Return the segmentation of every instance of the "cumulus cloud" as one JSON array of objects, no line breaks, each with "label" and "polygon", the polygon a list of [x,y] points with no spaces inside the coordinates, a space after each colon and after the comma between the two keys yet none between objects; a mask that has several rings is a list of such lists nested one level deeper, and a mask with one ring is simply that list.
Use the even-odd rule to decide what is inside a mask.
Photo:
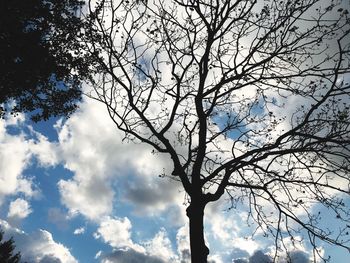
[{"label": "cumulus cloud", "polygon": [[233,249],[229,255],[228,254],[228,258],[232,260],[233,259],[235,259],[237,262],[240,262],[236,260],[239,260],[245,258],[249,258],[250,255],[249,255],[248,251],[244,250],[245,249],[237,248],[238,247],[234,248]]},{"label": "cumulus cloud", "polygon": [[32,211],[31,207],[30,209],[30,205],[26,200],[19,198],[17,198],[17,199],[11,202],[9,206],[9,210],[7,216],[9,218],[23,219],[27,217]]},{"label": "cumulus cloud", "polygon": [[209,255],[208,258],[208,263],[224,263],[219,255],[213,254],[215,255]]},{"label": "cumulus cloud", "polygon": [[206,221],[210,226],[214,238],[221,241],[223,243],[227,243],[228,242],[232,243],[232,239],[236,236],[240,229],[237,225],[238,225],[235,219],[232,215],[224,211],[220,211],[212,212],[208,209],[209,210],[207,215],[206,216]]},{"label": "cumulus cloud", "polygon": [[152,239],[148,241],[143,243],[144,246],[148,254],[155,256],[156,256],[162,259],[166,262],[172,262],[176,260],[177,259],[177,255],[175,255],[172,249],[172,247],[170,239],[168,238],[166,230],[163,227]]},{"label": "cumulus cloud", "polygon": [[58,164],[59,160],[57,144],[53,142],[50,142],[47,137],[46,137],[40,133],[33,130],[31,126],[28,126],[31,131],[32,136],[36,139],[32,140],[30,146],[30,150],[36,158],[40,166],[45,168],[46,167],[54,166]]},{"label": "cumulus cloud", "polygon": [[134,243],[131,238],[131,230],[132,226],[130,221],[127,217],[121,218],[115,218],[107,217],[101,221],[100,225],[94,235],[95,238],[98,239],[100,238],[114,248],[124,249],[131,248],[137,251],[141,252],[145,251],[143,247],[139,245]]},{"label": "cumulus cloud", "polygon": [[[256,250],[250,257],[239,258],[233,259],[233,263],[270,263],[274,262],[272,257],[260,250]],[[287,255],[283,257],[278,258],[276,262],[279,263],[310,263],[309,257],[307,253],[306,253],[302,251],[296,250],[291,252]]]},{"label": "cumulus cloud", "polygon": [[[153,204],[162,206],[164,200],[169,202],[169,194],[164,195],[169,188],[168,185],[164,184],[162,185],[166,187],[163,187],[159,184],[152,185],[152,184],[146,182],[142,182],[142,177],[141,180],[136,180],[138,181],[133,183],[131,182],[127,182],[128,187],[125,195],[126,199],[130,200],[132,203],[137,204],[144,205],[149,206],[147,205]],[[170,187],[170,191],[172,191],[173,187]]]},{"label": "cumulus cloud", "polygon": [[58,258],[54,256],[50,255],[45,255],[42,259],[41,258],[39,263],[65,263],[63,262]]},{"label": "cumulus cloud", "polygon": [[169,262],[154,256],[145,254],[135,250],[131,249],[126,249],[128,250],[115,250],[114,252],[107,254],[101,254],[99,257],[101,261],[99,262],[104,263],[133,263],[137,262],[150,263],[162,263]]},{"label": "cumulus cloud", "polygon": [[24,175],[24,171],[32,164],[32,159],[35,158],[40,166],[45,167],[57,164],[57,158],[55,145],[50,143],[45,136],[33,130],[31,126],[25,124],[25,118],[23,114],[19,114],[16,118],[6,114],[5,118],[0,120],[0,204],[3,203],[5,197],[21,193],[28,197],[33,197],[38,195],[38,191],[37,188],[30,177]]},{"label": "cumulus cloud", "polygon": [[70,214],[74,215],[80,213],[87,217],[87,218],[97,220],[103,216],[110,214],[112,210],[114,193],[108,184],[108,182],[101,178],[92,176],[87,180],[60,180],[58,184],[59,190],[61,195],[61,199],[62,203],[66,205],[69,210]]},{"label": "cumulus cloud", "polygon": [[111,187],[110,177],[113,172],[119,171],[116,167],[120,162],[114,158],[115,154],[119,150],[115,141],[119,136],[115,129],[107,119],[96,104],[91,105],[84,101],[81,105],[79,110],[66,122],[59,121],[56,125],[59,140],[58,144],[59,152],[59,156],[65,168],[73,172],[73,178],[67,180],[61,179],[58,184],[62,202],[69,210],[71,214],[79,213],[92,220],[97,220],[102,217],[109,214],[112,210],[114,197],[114,192]]},{"label": "cumulus cloud", "polygon": [[283,262],[286,263],[290,262],[295,263],[310,263],[309,256],[308,254],[303,251],[294,251],[290,253],[289,254],[287,258],[286,256],[286,260]]},{"label": "cumulus cloud", "polygon": [[249,259],[249,263],[272,263],[272,261],[271,257],[270,257],[262,252],[262,251],[259,250],[255,252]]},{"label": "cumulus cloud", "polygon": [[84,227],[80,227],[80,228],[75,229],[73,233],[75,235],[80,235],[85,233],[85,228]]},{"label": "cumulus cloud", "polygon": [[179,256],[180,256],[180,261],[181,263],[185,263],[190,262],[191,255],[190,252],[190,246],[188,230],[188,225],[185,225],[178,229],[176,236],[177,251]]},{"label": "cumulus cloud", "polygon": [[[31,153],[30,155],[29,143],[23,135],[19,135],[15,136],[7,133],[6,129],[8,125],[5,120],[0,119],[0,124],[0,205],[3,201],[3,198],[8,195],[13,194],[17,192],[23,190],[26,195],[31,196],[34,194],[34,190],[30,181],[23,177],[22,173],[25,168],[29,165]],[[20,189],[20,184],[28,186]]]},{"label": "cumulus cloud", "polygon": [[[60,158],[64,164],[65,168],[73,172],[73,178],[60,180],[58,184],[62,202],[69,210],[73,214],[79,213],[90,219],[98,221],[105,216],[110,216],[113,209],[113,203],[121,200],[129,202],[137,214],[141,215],[149,214],[156,215],[167,210],[167,208],[175,203],[181,203],[184,194],[179,191],[180,185],[175,182],[170,182],[163,178],[158,178],[158,174],[169,171],[172,163],[165,160],[168,156],[162,155],[152,155],[150,147],[144,144],[125,143],[122,141],[123,135],[111,121],[102,104],[89,100],[84,100],[80,106],[79,110],[69,119],[64,123],[59,121],[56,125],[59,141],[57,146]],[[113,187],[117,185],[121,190],[116,191]]]},{"label": "cumulus cloud", "polygon": [[[133,241],[131,237],[132,226],[130,221],[127,217],[121,218],[112,218],[108,217],[102,221],[96,233],[94,233],[95,238],[100,239],[107,243],[114,248],[113,253],[107,253],[100,252],[96,254],[96,258],[100,258],[102,263],[115,262],[148,262],[152,263],[169,262],[179,262],[179,256],[173,251],[171,242],[164,227],[151,239],[143,241],[138,244]],[[187,262],[186,260],[181,262]]]},{"label": "cumulus cloud", "polygon": [[129,180],[125,182],[125,187],[123,187],[123,198],[130,203],[135,207],[135,213],[141,215],[156,215],[163,211],[170,212],[169,207],[174,205],[173,209],[177,209],[175,206],[180,204],[183,199],[183,192],[180,191],[182,186],[180,186],[178,182],[169,179],[156,177],[138,175],[134,177],[134,180]]},{"label": "cumulus cloud", "polygon": [[233,263],[247,263],[249,262],[245,259],[242,259],[241,258],[233,260]]},{"label": "cumulus cloud", "polygon": [[21,252],[22,260],[30,262],[51,263],[56,263],[60,262],[65,263],[79,263],[72,255],[67,247],[62,244],[55,241],[54,240],[51,233],[45,230],[40,229],[35,231],[30,234],[24,232],[17,228],[13,227],[4,220],[0,220],[0,225],[5,233],[5,239],[6,239],[12,236],[14,239],[17,249]]},{"label": "cumulus cloud", "polygon": [[251,237],[250,229],[246,224],[243,214],[238,209],[235,213],[227,212],[227,204],[223,197],[220,201],[209,204],[205,212],[205,223],[207,238],[208,238],[209,248],[220,253],[224,261],[231,261],[233,258],[244,257],[253,253],[262,246],[260,241]]}]

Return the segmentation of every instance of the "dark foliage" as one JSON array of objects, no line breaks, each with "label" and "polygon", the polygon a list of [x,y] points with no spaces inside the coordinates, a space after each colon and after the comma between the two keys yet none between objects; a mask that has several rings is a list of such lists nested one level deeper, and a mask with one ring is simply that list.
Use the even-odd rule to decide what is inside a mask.
[{"label": "dark foliage", "polygon": [[14,254],[14,249],[15,247],[14,242],[12,238],[6,241],[2,241],[3,239],[3,232],[4,231],[0,230],[0,262],[3,263],[15,263],[20,262],[21,255],[18,253]]},{"label": "dark foliage", "polygon": [[[83,22],[80,17],[83,1],[75,0],[25,0],[1,0],[0,17],[0,103],[5,103],[14,98],[16,104],[11,113],[24,112],[31,112],[33,121],[47,119],[51,116],[69,115],[76,108],[76,104],[81,96],[80,83],[87,75],[88,70],[84,66],[84,56],[78,56],[80,49],[79,39]],[[3,115],[7,109],[3,105],[0,109],[0,114]]]}]

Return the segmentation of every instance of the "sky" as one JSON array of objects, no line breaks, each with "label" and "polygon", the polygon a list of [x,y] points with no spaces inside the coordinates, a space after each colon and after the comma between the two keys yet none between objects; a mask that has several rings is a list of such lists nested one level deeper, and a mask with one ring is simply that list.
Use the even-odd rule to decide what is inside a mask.
[{"label": "sky", "polygon": [[[151,149],[142,144],[127,143],[122,141],[122,135],[111,122],[102,105],[85,97],[76,112],[68,119],[51,119],[46,122],[32,123],[24,113],[16,117],[7,115],[0,123],[0,224],[5,233],[5,239],[13,236],[17,249],[21,252],[23,260],[30,262],[58,262],[67,263],[80,262],[84,263],[95,262],[189,262],[188,226],[185,211],[185,193],[177,182],[158,176],[171,165],[165,162],[162,156],[152,154]],[[271,252],[271,242],[259,236],[251,237],[252,229],[245,222],[246,213],[240,208],[227,211],[228,205],[224,199],[206,208],[205,227],[206,240],[211,251],[210,262],[253,262],[257,263],[268,262],[266,254]],[[331,255],[334,263],[348,263],[349,255],[347,251],[324,245],[322,249],[325,255]],[[312,248],[307,242],[302,242],[293,255],[293,263],[307,263]],[[332,218],[326,218],[324,223],[332,225]]]},{"label": "sky", "polygon": [[[16,250],[21,252],[23,261],[43,263],[108,263],[112,262],[127,263],[135,262],[158,263],[189,263],[188,224],[186,214],[187,196],[179,183],[161,175],[171,173],[172,165],[165,156],[153,153],[151,148],[145,145],[128,142],[109,117],[104,105],[84,97],[78,109],[69,119],[52,118],[45,122],[33,123],[26,114],[20,114],[16,117],[9,115],[0,120],[0,225],[5,234],[5,239],[14,238]],[[260,232],[252,236],[255,226],[246,224],[247,214],[243,206],[232,210],[227,199],[221,198],[218,202],[208,205],[205,211],[205,238],[210,250],[209,263],[268,263],[272,261],[268,255],[273,252],[273,240],[263,237]],[[311,246],[300,232],[300,242],[292,249],[291,258],[293,263],[308,263],[312,257]],[[324,244],[319,249],[324,256],[331,256],[331,263],[348,263],[350,258],[349,251]],[[326,215],[321,223],[330,230],[337,229],[336,220],[332,215]],[[286,246],[292,248],[291,241],[285,240]],[[285,259],[281,258],[278,263],[286,263]],[[232,133],[229,137],[238,136]]]}]

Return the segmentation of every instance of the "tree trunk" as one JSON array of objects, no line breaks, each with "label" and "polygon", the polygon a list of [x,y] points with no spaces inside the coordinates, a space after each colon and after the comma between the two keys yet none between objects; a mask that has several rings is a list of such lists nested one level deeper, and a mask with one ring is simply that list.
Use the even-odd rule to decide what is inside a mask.
[{"label": "tree trunk", "polygon": [[209,250],[205,243],[204,236],[204,228],[203,223],[204,211],[205,205],[196,203],[192,201],[186,211],[189,219],[189,230],[190,238],[191,260],[192,263],[207,263],[207,257],[209,253]]}]

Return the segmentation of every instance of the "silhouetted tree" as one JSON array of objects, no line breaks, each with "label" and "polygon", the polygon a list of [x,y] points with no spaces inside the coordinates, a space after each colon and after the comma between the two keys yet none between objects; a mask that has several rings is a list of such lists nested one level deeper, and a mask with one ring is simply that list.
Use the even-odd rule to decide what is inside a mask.
[{"label": "silhouetted tree", "polygon": [[10,239],[6,241],[2,241],[4,232],[0,229],[0,262],[3,263],[19,263],[20,261],[21,256],[19,252],[13,255],[15,247],[14,243],[13,238],[10,238]]},{"label": "silhouetted tree", "polygon": [[[88,73],[82,54],[78,55],[81,51],[79,39],[82,33],[82,21],[80,17],[81,9],[84,1],[76,0],[10,0],[1,0],[0,17],[0,103],[5,103],[14,98],[16,105],[12,110],[13,113],[20,112],[33,112],[32,116],[34,120],[46,119],[52,116],[69,115],[76,107],[76,102],[80,99],[81,93],[80,87],[82,79],[86,77]],[[6,109],[1,106],[0,115],[3,115]]]},{"label": "silhouetted tree", "polygon": [[[314,247],[314,254],[320,256],[318,245],[322,241],[349,249],[348,228],[347,223],[350,219],[348,203],[344,201],[350,193],[350,126],[349,103],[350,87],[345,74],[349,72],[349,11],[338,1],[301,0],[264,1],[250,0],[160,0],[148,1],[147,5],[130,1],[91,1],[86,47],[91,54],[101,51],[101,55],[95,57],[100,73],[94,80],[91,96],[106,105],[110,116],[118,128],[125,132],[126,139],[152,145],[157,153],[167,154],[174,167],[172,174],[163,175],[181,181],[188,196],[187,215],[189,219],[191,258],[194,263],[206,263],[209,250],[205,243],[203,231],[203,218],[206,205],[224,196],[228,197],[234,209],[239,202],[248,210],[248,224],[254,221],[258,231],[273,240],[276,246],[275,261],[281,251],[287,251],[286,238],[294,244],[302,231]],[[335,218],[339,227],[337,232],[330,231],[319,223],[323,215],[320,208],[327,210],[327,215]]]}]

